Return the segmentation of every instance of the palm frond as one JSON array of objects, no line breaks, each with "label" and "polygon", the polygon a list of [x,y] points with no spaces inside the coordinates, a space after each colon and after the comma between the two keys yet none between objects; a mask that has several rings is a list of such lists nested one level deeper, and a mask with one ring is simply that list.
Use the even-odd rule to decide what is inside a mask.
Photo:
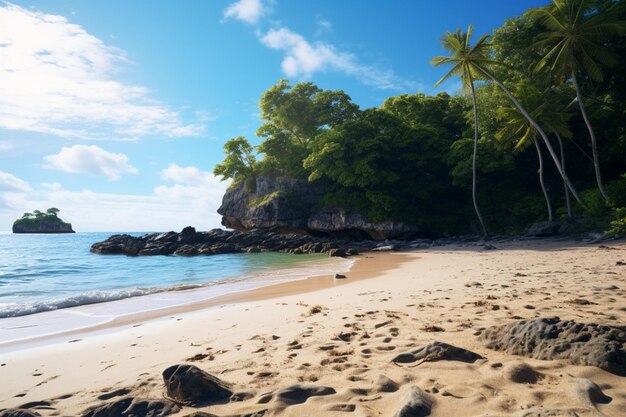
[{"label": "palm frond", "polygon": [[435,83],[435,87],[439,86],[441,83],[455,75],[459,75],[459,72],[460,74],[462,68],[460,63],[458,63],[447,73]]}]

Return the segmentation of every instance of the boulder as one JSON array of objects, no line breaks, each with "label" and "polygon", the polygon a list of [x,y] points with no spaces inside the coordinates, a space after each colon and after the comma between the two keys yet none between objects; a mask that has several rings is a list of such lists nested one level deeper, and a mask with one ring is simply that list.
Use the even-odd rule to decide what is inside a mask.
[{"label": "boulder", "polygon": [[626,326],[611,326],[581,323],[570,320],[561,320],[557,317],[526,320],[520,320],[506,325],[489,327],[479,336],[488,348],[500,351],[504,351],[510,354],[545,360],[564,359],[575,365],[595,366],[617,375],[626,376]]},{"label": "boulder", "polygon": [[171,398],[179,402],[192,405],[197,404],[212,403],[220,401],[230,397],[233,393],[229,384],[212,375],[207,373],[193,365],[180,364],[172,366],[166,369],[162,374],[166,389],[167,395]]},{"label": "boulder", "polygon": [[373,382],[372,390],[377,393],[384,392],[388,393],[391,392],[395,392],[399,390],[399,385],[394,381],[384,375],[378,375],[376,379]]},{"label": "boulder", "polygon": [[417,386],[406,386],[403,390],[401,397],[401,407],[393,417],[425,417],[430,415],[432,410],[433,402],[429,396]]}]

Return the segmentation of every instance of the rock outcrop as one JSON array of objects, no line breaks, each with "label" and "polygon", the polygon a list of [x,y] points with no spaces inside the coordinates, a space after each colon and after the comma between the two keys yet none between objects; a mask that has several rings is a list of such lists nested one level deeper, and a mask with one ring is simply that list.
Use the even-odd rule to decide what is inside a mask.
[{"label": "rock outcrop", "polygon": [[171,398],[178,402],[191,405],[212,403],[229,398],[233,394],[230,385],[216,377],[207,373],[193,365],[180,364],[169,367],[162,374],[167,394]]},{"label": "rock outcrop", "polygon": [[556,317],[551,318],[539,318],[528,320],[522,320],[506,325],[487,328],[480,337],[488,348],[506,352],[510,354],[524,356],[544,360],[565,359],[576,365],[596,366],[609,372],[622,376],[626,376],[626,327],[579,323],[571,320],[564,321]]},{"label": "rock outcrop", "polygon": [[363,214],[343,208],[317,208],[324,191],[320,185],[303,180],[288,178],[272,178],[260,176],[256,180],[254,190],[248,190],[248,184],[243,181],[230,188],[223,197],[222,204],[218,211],[222,216],[222,226],[242,231],[256,229],[263,229],[333,237],[342,239],[359,240],[369,239],[380,240],[395,238],[408,239],[417,235],[419,231],[415,227],[398,222],[371,223]]},{"label": "rock outcrop", "polygon": [[269,251],[302,254],[322,253],[341,257],[358,254],[360,250],[366,250],[375,246],[376,242],[360,242],[357,250],[353,244],[345,241],[314,237],[306,235],[283,234],[258,230],[248,232],[228,231],[217,228],[207,232],[198,232],[192,227],[187,227],[179,233],[172,232],[149,234],[137,237],[125,234],[121,235],[113,235],[104,241],[93,244],[90,252],[102,254],[124,254],[132,256],[171,255],[189,256],[252,252],[265,252]]},{"label": "rock outcrop", "polygon": [[50,221],[44,220],[38,221],[33,219],[32,221],[28,223],[17,221],[13,224],[12,232],[17,234],[24,233],[39,233],[43,234],[66,233],[75,233],[70,223],[66,223],[61,221]]}]

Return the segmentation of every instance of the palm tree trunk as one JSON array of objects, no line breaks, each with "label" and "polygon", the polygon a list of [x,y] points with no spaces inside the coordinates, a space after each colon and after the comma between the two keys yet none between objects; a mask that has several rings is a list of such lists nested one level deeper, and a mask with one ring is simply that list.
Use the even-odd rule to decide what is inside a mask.
[{"label": "palm tree trunk", "polygon": [[596,139],[595,134],[589,120],[583,103],[582,96],[574,71],[572,71],[572,78],[576,93],[579,106],[584,120],[590,135],[592,148],[592,154],[595,173],[598,188],[601,194],[605,201],[609,198],[602,182],[599,160],[597,149],[597,143]]},{"label": "palm tree trunk", "polygon": [[550,223],[554,222],[553,221],[553,216],[552,209],[548,193],[545,185],[543,173],[544,172],[543,165],[543,159],[541,150],[538,141],[532,140],[535,145],[538,157],[539,163],[539,167],[538,172],[540,183],[546,202],[548,213],[548,218]]},{"label": "palm tree trunk", "polygon": [[583,203],[568,177],[566,173],[563,171],[561,163],[550,143],[544,131],[516,99],[506,87],[490,73],[484,69],[481,69],[485,74],[501,88],[518,109],[525,117],[534,128],[538,131],[547,147],[550,154],[557,167],[558,170],[563,179],[566,183],[572,194],[576,200],[581,206],[585,207],[584,203]]},{"label": "palm tree trunk", "polygon": [[487,231],[477,204],[476,188],[476,176],[477,178],[476,169],[477,150],[478,132],[478,122],[477,107],[476,96],[473,83],[471,79],[470,82],[473,103],[474,125],[474,142],[473,146],[472,169],[472,196],[474,208],[482,229],[484,238],[487,236]]},{"label": "palm tree trunk", "polygon": [[[562,138],[560,136],[557,131],[553,131],[559,143],[560,154],[561,166],[563,171],[566,172],[564,150]],[[569,192],[568,188],[566,183],[564,181],[564,187],[566,203],[568,219],[573,219],[573,214]]]}]

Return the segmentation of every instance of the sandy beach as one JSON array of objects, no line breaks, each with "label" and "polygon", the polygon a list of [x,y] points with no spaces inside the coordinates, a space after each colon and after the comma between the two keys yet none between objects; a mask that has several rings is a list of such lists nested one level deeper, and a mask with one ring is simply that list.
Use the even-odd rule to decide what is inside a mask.
[{"label": "sandy beach", "polygon": [[[227,383],[235,396],[212,404],[169,403],[176,415],[259,416],[462,416],[626,416],[626,377],[594,366],[576,365],[566,358],[546,360],[511,354],[487,347],[486,329],[527,319],[557,317],[564,320],[618,327],[626,325],[626,241],[585,244],[579,242],[530,240],[495,243],[496,251],[477,246],[444,246],[410,252],[367,253],[359,256],[344,280],[325,276],[279,285],[150,314],[132,316],[87,332],[76,332],[22,346],[17,344],[0,355],[0,408],[26,408],[43,416],[120,415],[128,414],[87,414],[88,408],[126,398],[167,402],[162,372],[175,364],[191,364]],[[432,355],[419,359],[418,350],[436,341],[465,350],[456,355]],[[161,416],[156,407],[139,415]]]}]

